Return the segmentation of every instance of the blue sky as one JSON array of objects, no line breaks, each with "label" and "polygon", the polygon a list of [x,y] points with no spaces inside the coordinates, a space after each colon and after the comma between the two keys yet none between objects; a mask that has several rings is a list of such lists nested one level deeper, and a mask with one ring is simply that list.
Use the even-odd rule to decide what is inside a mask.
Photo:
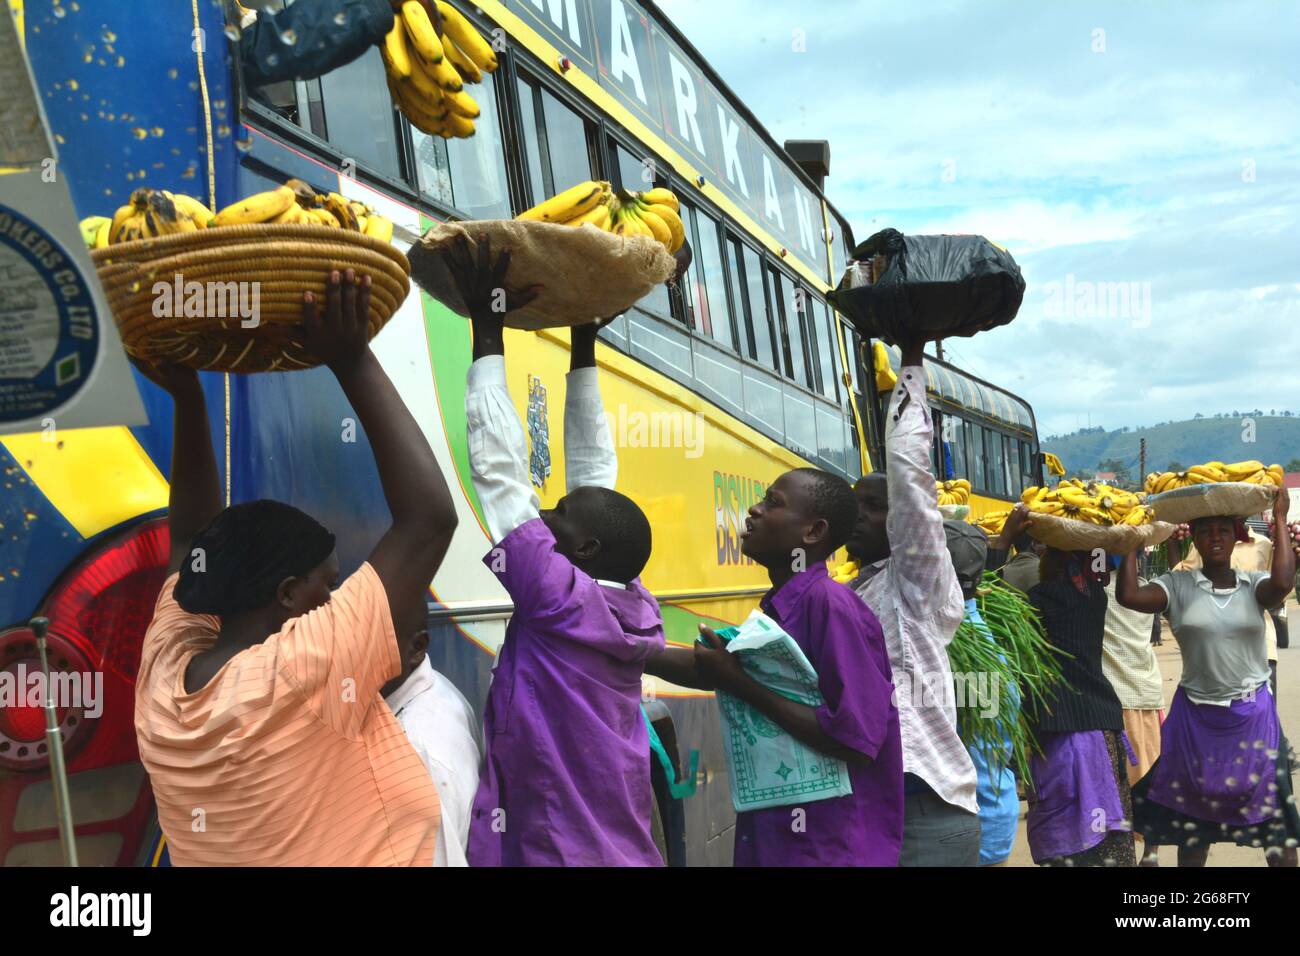
[{"label": "blue sky", "polygon": [[[1134,426],[1245,407],[1300,408],[1300,2],[966,2],[962,0],[780,4],[766,0],[659,0],[661,6],[777,139],[826,138],[833,155],[826,192],[861,240],[887,225],[908,233],[967,232],[983,234],[1012,250],[1029,284],[1019,317],[1010,326],[944,344],[950,359],[1033,403],[1043,436],[1085,425]],[[796,30],[803,31],[806,51],[794,50]]]}]

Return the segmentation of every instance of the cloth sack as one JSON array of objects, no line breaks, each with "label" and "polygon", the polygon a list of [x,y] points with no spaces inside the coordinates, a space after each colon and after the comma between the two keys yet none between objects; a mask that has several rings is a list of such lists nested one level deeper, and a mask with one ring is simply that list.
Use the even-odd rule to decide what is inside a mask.
[{"label": "cloth sack", "polygon": [[1143,548],[1160,544],[1173,534],[1176,526],[1159,520],[1146,525],[1126,525],[1104,526],[1077,519],[1034,513],[1028,531],[1031,536],[1051,547],[1067,551],[1091,551],[1099,549],[1110,554],[1121,555]]},{"label": "cloth sack", "polygon": [[1234,517],[1248,517],[1268,510],[1272,507],[1277,491],[1277,486],[1238,482],[1211,482],[1173,489],[1149,497],[1146,503],[1154,509],[1158,520],[1175,524],[1186,523],[1199,518],[1215,516]]},{"label": "cloth sack", "polygon": [[[736,812],[819,801],[853,793],[846,762],[812,750],[744,701],[719,691],[724,747],[731,778],[732,801]],[[741,625],[718,630],[729,651],[740,655],[742,666],[752,678],[780,695],[815,708],[823,703],[816,672],[793,638],[762,612],[755,609]]]},{"label": "cloth sack", "polygon": [[582,324],[622,313],[672,276],[677,263],[660,242],[646,236],[618,236],[589,225],[578,227],[536,221],[492,220],[437,224],[408,251],[413,279],[422,289],[456,313],[467,317],[468,311],[439,251],[462,235],[467,236],[472,255],[477,249],[477,236],[486,234],[494,257],[508,248],[512,256],[504,284],[514,291],[541,284],[544,288],[530,304],[505,315],[506,326],[531,330]]}]

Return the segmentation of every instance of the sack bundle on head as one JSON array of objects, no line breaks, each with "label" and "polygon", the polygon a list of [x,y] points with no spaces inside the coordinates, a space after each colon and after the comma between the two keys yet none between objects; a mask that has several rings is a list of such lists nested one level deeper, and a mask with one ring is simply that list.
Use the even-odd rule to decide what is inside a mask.
[{"label": "sack bundle on head", "polygon": [[1044,514],[1034,514],[1028,532],[1031,536],[1052,548],[1068,551],[1088,551],[1101,550],[1111,554],[1122,555],[1136,550],[1160,544],[1175,532],[1175,524],[1156,521],[1147,524],[1102,526],[1076,519]]},{"label": "sack bundle on head", "polygon": [[1023,301],[1025,283],[1012,256],[983,237],[967,235],[904,236],[894,228],[878,232],[853,250],[851,263],[838,289],[828,294],[828,299],[866,336],[896,342],[903,338],[937,339],[952,336],[967,336],[1011,322]]},{"label": "sack bundle on head", "polygon": [[1258,514],[1271,508],[1278,491],[1277,486],[1238,482],[1212,482],[1176,488],[1148,497],[1148,504],[1154,509],[1158,520],[1175,523],[1186,523],[1200,518],[1216,516],[1240,518]]},{"label": "sack bundle on head", "polygon": [[494,258],[506,249],[512,252],[505,285],[515,291],[541,285],[543,289],[531,303],[506,315],[505,324],[513,328],[532,329],[578,325],[622,313],[671,277],[677,265],[662,243],[646,235],[620,236],[586,225],[580,227],[536,221],[494,220],[439,224],[430,229],[408,253],[413,279],[422,289],[461,316],[469,313],[440,253],[459,236],[467,236],[472,256],[476,254],[477,236],[486,235]]}]

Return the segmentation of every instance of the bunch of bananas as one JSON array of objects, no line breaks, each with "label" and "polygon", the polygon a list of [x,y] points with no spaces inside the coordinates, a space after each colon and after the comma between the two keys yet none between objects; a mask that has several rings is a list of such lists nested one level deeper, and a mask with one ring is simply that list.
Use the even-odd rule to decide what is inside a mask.
[{"label": "bunch of bananas", "polygon": [[845,584],[850,584],[860,571],[860,564],[856,559],[849,558],[835,569],[831,576],[834,581]]},{"label": "bunch of bananas", "polygon": [[89,249],[103,248],[111,244],[179,233],[191,232],[208,227],[213,213],[201,202],[193,197],[164,190],[141,188],[132,192],[128,202],[117,210],[113,217],[91,216],[81,220],[80,226],[83,238]]},{"label": "bunch of bananas", "polygon": [[495,52],[468,20],[443,0],[437,2],[443,33],[439,34],[422,3],[406,0],[396,18],[396,22],[381,47],[388,85],[393,101],[414,126],[427,134],[450,138],[467,138],[475,134],[474,120],[481,114],[478,104],[464,89],[465,83],[481,83],[483,73],[496,71],[498,63]]},{"label": "bunch of bananas", "polygon": [[1157,493],[1198,484],[1225,482],[1240,482],[1256,484],[1273,484],[1280,488],[1284,485],[1283,470],[1280,464],[1266,466],[1262,461],[1250,460],[1230,464],[1214,461],[1192,467],[1182,472],[1151,473],[1146,478],[1144,488],[1149,493]]},{"label": "bunch of bananas", "polygon": [[936,487],[939,505],[963,505],[968,503],[971,491],[971,483],[965,479],[955,479],[936,482]]},{"label": "bunch of bananas", "polygon": [[678,214],[679,203],[675,195],[667,188],[656,188],[643,192],[615,191],[608,181],[587,181],[564,191],[520,214],[518,220],[542,221],[578,227],[587,224],[618,235],[642,235],[657,239],[670,253],[675,253],[685,241],[684,226]]},{"label": "bunch of bananas", "polygon": [[285,185],[251,196],[225,207],[212,218],[211,227],[263,223],[285,223],[305,225],[318,225],[361,232],[385,242],[391,241],[393,230],[392,221],[374,212],[368,205],[355,200],[350,200],[336,192],[319,193],[302,180],[290,179]]},{"label": "bunch of bananas", "polygon": [[1084,521],[1101,526],[1128,525],[1138,526],[1151,523],[1154,519],[1154,511],[1135,493],[1096,482],[1086,482],[1076,479],[1062,479],[1055,488],[1030,487],[1023,492],[1021,498],[1031,512]]},{"label": "bunch of bananas", "polygon": [[1005,522],[1009,514],[1009,510],[988,511],[973,522],[973,523],[991,537],[996,537],[1001,534]]}]

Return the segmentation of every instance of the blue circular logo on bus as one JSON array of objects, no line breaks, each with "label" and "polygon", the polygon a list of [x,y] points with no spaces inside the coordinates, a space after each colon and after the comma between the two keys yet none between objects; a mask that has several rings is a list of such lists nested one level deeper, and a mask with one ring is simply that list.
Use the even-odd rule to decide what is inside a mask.
[{"label": "blue circular logo on bus", "polygon": [[66,249],[45,229],[13,208],[0,204],[0,423],[39,417],[67,403],[88,381],[100,347],[95,305],[86,277]]}]

